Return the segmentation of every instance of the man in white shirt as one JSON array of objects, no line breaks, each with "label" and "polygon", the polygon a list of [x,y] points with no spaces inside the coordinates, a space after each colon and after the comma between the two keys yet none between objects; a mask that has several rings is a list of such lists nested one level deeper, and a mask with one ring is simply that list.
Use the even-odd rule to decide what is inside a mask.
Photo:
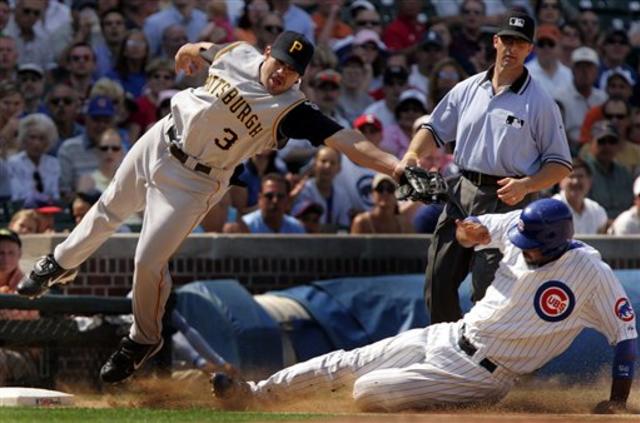
[{"label": "man in white shirt", "polygon": [[640,176],[635,181],[633,186],[634,200],[634,205],[630,208],[619,215],[614,221],[609,230],[609,234],[616,235],[631,235],[640,234]]},{"label": "man in white shirt", "polygon": [[607,98],[606,92],[593,87],[598,75],[599,57],[595,50],[588,47],[580,47],[572,53],[573,71],[573,83],[564,88],[556,99],[561,103],[564,111],[564,122],[570,144],[574,145],[578,145],[580,138],[580,130],[586,114],[589,109],[605,102]]},{"label": "man in white shirt", "polygon": [[573,77],[570,69],[559,61],[561,52],[559,42],[561,35],[560,31],[556,26],[550,25],[541,25],[537,31],[535,52],[537,56],[526,65],[531,75],[551,96],[555,98],[559,97],[561,91],[573,83]]},{"label": "man in white shirt", "polygon": [[607,226],[607,217],[606,210],[597,202],[586,197],[591,188],[592,182],[592,174],[590,169],[586,163],[580,158],[573,159],[573,170],[569,175],[561,180],[560,185],[561,191],[552,197],[565,203],[569,208],[573,217],[574,230],[576,234],[590,234],[605,233]]}]

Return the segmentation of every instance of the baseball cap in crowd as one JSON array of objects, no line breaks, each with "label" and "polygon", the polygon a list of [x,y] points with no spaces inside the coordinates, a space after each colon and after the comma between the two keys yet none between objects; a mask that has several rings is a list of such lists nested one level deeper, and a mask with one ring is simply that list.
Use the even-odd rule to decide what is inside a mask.
[{"label": "baseball cap in crowd", "polygon": [[31,73],[36,74],[42,78],[45,74],[44,69],[39,65],[35,63],[26,63],[18,66],[17,72],[18,74],[23,73]]},{"label": "baseball cap in crowd", "polygon": [[355,35],[353,39],[353,46],[360,46],[367,43],[372,43],[376,45],[379,50],[386,51],[386,45],[382,41],[378,33],[370,29],[360,29]]},{"label": "baseball cap in crowd", "polygon": [[311,214],[316,214],[321,215],[325,212],[323,206],[318,203],[311,201],[304,201],[294,208],[293,213],[293,217],[300,218],[306,215]]},{"label": "baseball cap in crowd", "polygon": [[375,7],[372,3],[367,0],[356,0],[350,5],[349,10],[350,13],[352,17],[353,17],[358,10],[363,9],[369,10],[372,11],[376,11]]},{"label": "baseball cap in crowd", "polygon": [[514,36],[525,40],[530,43],[533,43],[535,28],[535,23],[532,17],[525,13],[513,11],[505,15],[501,26],[497,34],[499,36]]},{"label": "baseball cap in crowd", "polygon": [[425,94],[419,90],[412,88],[406,90],[401,93],[398,99],[398,104],[408,101],[415,101],[421,104],[425,109],[427,101]]},{"label": "baseball cap in crowd", "polygon": [[375,127],[378,131],[382,131],[383,128],[382,123],[375,115],[371,114],[362,114],[355,119],[352,126],[356,129],[361,130],[364,126],[369,125]]},{"label": "baseball cap in crowd", "polygon": [[62,208],[46,195],[37,194],[31,196],[26,199],[23,205],[23,209],[32,209],[39,213],[44,214],[54,214],[62,212]]},{"label": "baseball cap in crowd", "polygon": [[399,66],[393,65],[395,66],[390,66],[385,69],[383,76],[383,85],[390,85],[397,81],[404,83],[408,81],[409,74],[406,68]]},{"label": "baseball cap in crowd", "polygon": [[619,135],[616,126],[607,120],[601,120],[594,123],[592,127],[592,137],[597,141],[606,138],[614,138],[618,139]]},{"label": "baseball cap in crowd", "polygon": [[597,52],[593,49],[589,47],[584,46],[575,49],[571,55],[571,60],[573,64],[581,62],[586,62],[591,63],[599,67],[599,57]]},{"label": "baseball cap in crowd", "polygon": [[302,34],[292,31],[284,31],[275,40],[271,48],[271,55],[275,58],[291,66],[301,75],[303,75],[307,66],[313,57],[314,47],[308,39]]},{"label": "baseball cap in crowd", "polygon": [[394,179],[390,176],[386,174],[381,173],[377,173],[374,177],[372,181],[372,185],[371,185],[374,190],[383,182],[388,182],[396,186],[396,183]]},{"label": "baseball cap in crowd", "polygon": [[640,196],[640,176],[638,176],[635,180],[634,182],[633,189],[634,196]]},{"label": "baseball cap in crowd", "polygon": [[96,117],[102,116],[103,117],[111,117],[115,115],[115,108],[113,102],[109,97],[100,95],[90,98],[89,104],[87,109],[87,113],[89,116]]},{"label": "baseball cap in crowd", "polygon": [[625,45],[629,45],[629,39],[628,35],[626,31],[622,29],[618,29],[614,28],[607,32],[604,39],[604,44],[615,42],[621,43]]},{"label": "baseball cap in crowd", "polygon": [[442,48],[444,47],[444,42],[440,34],[435,31],[431,30],[426,32],[420,43],[421,47],[425,47],[430,45]]},{"label": "baseball cap in crowd", "polygon": [[615,67],[617,68],[610,69],[604,72],[602,76],[602,80],[608,83],[611,78],[618,76],[632,87],[636,84],[632,76],[630,71],[621,67]]},{"label": "baseball cap in crowd", "polygon": [[317,88],[322,85],[332,85],[338,87],[340,87],[342,77],[339,73],[332,69],[325,69],[318,72],[314,77],[314,84]]},{"label": "baseball cap in crowd", "polygon": [[536,40],[540,40],[545,39],[551,40],[557,43],[561,37],[561,33],[558,27],[554,25],[548,24],[544,24],[539,26],[536,32]]},{"label": "baseball cap in crowd", "polygon": [[15,232],[7,228],[1,228],[0,231],[0,241],[4,241],[4,240],[13,242],[19,246],[20,247],[22,247],[22,243],[18,234]]}]

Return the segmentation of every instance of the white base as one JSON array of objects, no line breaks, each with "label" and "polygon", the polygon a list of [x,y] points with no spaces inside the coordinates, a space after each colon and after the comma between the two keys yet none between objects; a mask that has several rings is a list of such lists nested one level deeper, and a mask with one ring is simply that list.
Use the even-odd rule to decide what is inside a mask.
[{"label": "white base", "polygon": [[15,387],[0,387],[0,406],[46,406],[69,405],[73,405],[73,395],[58,391],[35,388]]}]

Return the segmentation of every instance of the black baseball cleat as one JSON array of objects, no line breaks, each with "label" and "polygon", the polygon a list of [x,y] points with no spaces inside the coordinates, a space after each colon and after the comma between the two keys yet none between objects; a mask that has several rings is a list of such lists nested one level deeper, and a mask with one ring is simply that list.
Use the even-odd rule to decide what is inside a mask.
[{"label": "black baseball cleat", "polygon": [[236,377],[232,377],[224,373],[219,372],[217,373],[213,373],[211,377],[212,391],[214,396],[221,404],[226,409],[244,409],[251,405],[253,394],[249,385],[246,381]]},{"label": "black baseball cleat", "polygon": [[112,384],[124,381],[128,378],[136,371],[143,366],[146,361],[160,351],[163,345],[163,338],[158,344],[140,344],[132,340],[127,336],[122,339],[118,348],[109,358],[102,367],[100,373],[100,377],[103,382]]},{"label": "black baseball cleat", "polygon": [[64,269],[57,263],[52,254],[40,258],[34,265],[33,269],[28,276],[25,276],[20,282],[17,287],[18,294],[33,298],[38,297],[46,292],[50,288],[55,285],[62,284],[66,284],[72,281],[78,273],[78,269]]}]

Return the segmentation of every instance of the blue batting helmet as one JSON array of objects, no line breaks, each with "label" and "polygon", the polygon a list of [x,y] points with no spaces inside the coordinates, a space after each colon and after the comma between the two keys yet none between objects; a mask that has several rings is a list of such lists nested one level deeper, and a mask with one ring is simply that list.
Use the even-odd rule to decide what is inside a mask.
[{"label": "blue batting helmet", "polygon": [[561,201],[554,199],[547,198],[532,202],[523,210],[517,223],[508,231],[508,237],[514,245],[524,250],[531,249],[540,249],[544,256],[553,256],[562,252],[567,248],[574,234],[572,215],[567,205]]}]

